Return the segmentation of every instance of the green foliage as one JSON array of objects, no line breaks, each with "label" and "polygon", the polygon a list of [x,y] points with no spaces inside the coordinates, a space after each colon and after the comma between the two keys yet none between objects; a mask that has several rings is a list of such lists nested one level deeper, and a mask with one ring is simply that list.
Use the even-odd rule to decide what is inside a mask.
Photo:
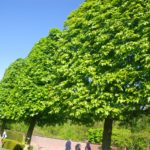
[{"label": "green foliage", "polygon": [[[54,91],[53,88],[53,81],[56,75],[57,69],[55,66],[56,59],[56,55],[58,47],[57,41],[58,41],[62,32],[57,29],[52,29],[47,37],[42,38],[33,48],[27,58],[23,59],[19,59],[14,62],[6,71],[5,75],[1,82],[0,91],[0,101],[2,101],[1,106],[4,109],[1,109],[2,113],[0,113],[1,117],[5,119],[13,120],[22,121],[29,123],[34,119],[37,124],[41,125],[45,124],[49,124],[62,123],[65,119],[63,109],[58,102],[57,98],[52,97]],[[30,133],[27,134],[27,136],[31,136],[32,131],[30,129]]]},{"label": "green foliage", "polygon": [[47,37],[40,39],[40,41],[35,44],[27,58],[23,59],[19,59],[12,64],[10,66],[6,71],[3,79],[0,84],[0,101],[3,103],[0,103],[2,109],[0,115],[2,118],[16,120],[21,120],[28,121],[34,117],[38,118],[36,123],[42,124],[49,123],[54,124],[60,122],[64,119],[63,114],[63,108],[61,108],[57,98],[52,97],[54,91],[53,88],[54,79],[57,74],[57,69],[55,66],[58,46],[58,42],[61,34],[61,31],[57,29],[52,29]]},{"label": "green foliage", "polygon": [[[6,121],[7,123],[7,120],[18,120],[22,114],[22,113],[19,109],[18,105],[20,105],[20,103],[19,102],[15,100],[16,96],[18,95],[18,92],[16,92],[15,88],[19,86],[20,82],[21,81],[23,77],[21,75],[24,70],[25,62],[23,59],[18,59],[13,63],[11,64],[5,72],[4,76],[0,83],[0,108],[1,106],[0,113],[0,118]],[[13,98],[14,96],[15,98]]]},{"label": "green foliage", "polygon": [[[144,132],[140,131],[142,132],[131,133],[131,131],[127,129],[121,128],[118,129],[116,128],[113,129],[112,138],[112,145],[116,145],[116,146],[121,148],[126,147],[132,150],[145,150],[149,144],[150,140],[150,135],[149,133],[145,131]],[[88,140],[92,143],[96,143],[98,144],[102,142],[102,129],[91,128],[90,130],[89,128],[88,135]]]},{"label": "green foliage", "polygon": [[90,128],[88,131],[88,141],[90,141],[92,143],[99,143],[100,144],[102,140],[102,132],[103,130],[102,129],[98,129]]},{"label": "green foliage", "polygon": [[83,141],[87,139],[87,133],[88,127],[80,125],[76,125],[68,123],[66,123],[63,125],[47,126],[40,127],[36,126],[34,131],[34,135],[45,136],[53,138],[66,139],[64,140],[71,139],[77,141]]},{"label": "green foliage", "polygon": [[141,118],[135,118],[131,120],[128,121],[130,122],[125,122],[127,128],[128,128],[133,132],[140,132],[141,130],[148,131],[149,133],[150,129],[150,117],[148,116],[143,115],[141,116],[139,117]]},{"label": "green foliage", "polygon": [[[136,116],[140,113],[146,112],[145,109],[149,107],[149,87],[150,83],[149,68],[150,61],[149,56],[149,34],[150,29],[148,20],[150,16],[150,2],[145,0],[142,4],[140,0],[131,1],[127,0],[119,1],[121,0],[103,1],[96,0],[92,1],[86,1],[76,10],[70,15],[65,23],[64,40],[65,45],[61,46],[63,50],[66,49],[60,59],[64,58],[65,64],[64,74],[66,80],[62,81],[59,86],[62,86],[62,98],[66,97],[68,108],[71,108],[70,116],[85,121],[92,118],[95,119],[105,118],[109,116],[116,119],[124,119],[127,115]],[[68,54],[68,58],[64,57]]]},{"label": "green foliage", "polygon": [[115,128],[114,127],[112,134],[112,144],[119,146],[117,147],[122,147],[122,148],[126,146],[129,146],[132,140],[130,136],[131,136],[131,134],[130,130],[122,128],[119,129]]},{"label": "green foliage", "polygon": [[[47,37],[43,38],[37,43],[35,45],[26,59],[17,62],[10,66],[3,79],[1,85],[2,86],[1,93],[2,108],[3,108],[1,117],[13,119],[28,118],[35,116],[41,117],[41,122],[47,121],[46,115],[51,116],[48,118],[58,118],[57,114],[64,113],[65,108],[71,108],[71,110],[67,110],[67,112],[71,118],[78,121],[81,120],[86,123],[95,119],[105,118],[109,115],[113,118],[122,119],[127,114],[136,110],[141,111],[145,110],[149,102],[149,77],[150,64],[149,53],[149,27],[150,5],[149,0],[144,1],[142,4],[140,0],[131,1],[109,0],[103,1],[95,0],[93,1],[85,1],[78,9],[71,13],[65,23],[65,28],[63,32],[61,32],[57,29],[52,29]],[[57,122],[61,117],[56,121],[55,119],[49,120],[50,123]],[[4,104],[5,99],[10,104],[8,108],[5,102]],[[13,114],[9,112],[12,110]],[[141,105],[143,109],[141,110]]]},{"label": "green foliage", "polygon": [[57,53],[58,43],[57,45],[57,40],[59,40],[59,35],[61,35],[61,33],[58,29],[55,29],[51,30],[48,36],[43,38],[38,42],[37,42],[26,59],[26,66],[23,73],[24,78],[20,81],[20,83],[15,89],[18,94],[17,95],[13,95],[12,99],[15,99],[19,105],[15,106],[22,112],[23,112],[22,116],[23,120],[29,120],[33,118],[34,116],[37,118],[37,122],[38,124],[42,124],[49,123],[54,124],[62,121],[63,117],[59,117],[62,115],[63,116],[62,108],[60,106],[56,98],[52,98],[53,90],[53,80],[56,74],[54,73],[56,72],[55,67],[56,58],[55,57],[55,53]]},{"label": "green foliage", "polygon": [[131,150],[137,149],[140,150],[145,150],[149,144],[150,140],[150,138],[148,137],[150,137],[149,133],[142,132],[144,133],[141,132],[139,133],[135,133],[131,134],[130,139],[131,137],[131,140],[128,146],[127,144],[127,147],[131,148]]},{"label": "green foliage", "polygon": [[[122,1],[118,0],[108,0],[104,1],[96,0],[86,1],[76,10],[70,15],[65,23],[65,30],[63,33],[63,44],[61,48],[64,53],[60,57],[63,67],[58,70],[64,76],[64,80],[61,81],[57,89],[61,91],[60,100],[65,101],[66,108],[70,108],[68,113],[71,120],[84,123],[91,123],[97,120],[109,118],[111,120],[123,120],[127,118],[130,119],[134,117],[140,116],[140,114],[149,114],[150,103],[149,99],[150,95],[150,64],[150,60],[149,58],[150,54],[149,50],[150,46],[149,38],[150,28],[150,21],[146,21],[150,19],[150,1],[144,1],[142,4],[141,0],[133,0],[135,1],[125,0]],[[106,143],[111,140],[104,140]]]},{"label": "green foliage", "polygon": [[143,1],[139,0],[102,0],[86,0],[78,9],[72,12],[66,21],[63,33],[57,29],[53,29],[49,32],[48,36],[41,39],[35,44],[27,58],[17,60],[7,69],[3,79],[0,83],[0,118],[11,120],[31,120],[36,117],[38,125],[61,123],[69,119],[74,122],[91,124],[98,120],[107,118],[114,119],[122,119],[136,117],[143,113],[148,114],[150,106],[150,39],[150,0]]}]

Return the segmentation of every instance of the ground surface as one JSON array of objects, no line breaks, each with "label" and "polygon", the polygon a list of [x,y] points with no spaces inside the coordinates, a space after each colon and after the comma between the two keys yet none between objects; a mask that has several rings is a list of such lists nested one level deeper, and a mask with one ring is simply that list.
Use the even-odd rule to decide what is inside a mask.
[{"label": "ground surface", "polygon": [[[32,137],[31,145],[32,145],[37,148],[43,150],[65,150],[65,149],[66,145],[65,147],[67,141],[65,140],[55,139],[43,137],[35,136]],[[71,150],[75,150],[75,145],[77,144],[81,144],[81,150],[85,150],[85,147],[86,143],[82,142],[77,142],[71,141]],[[94,150],[99,150],[99,145],[93,144],[91,144],[91,149]]]}]

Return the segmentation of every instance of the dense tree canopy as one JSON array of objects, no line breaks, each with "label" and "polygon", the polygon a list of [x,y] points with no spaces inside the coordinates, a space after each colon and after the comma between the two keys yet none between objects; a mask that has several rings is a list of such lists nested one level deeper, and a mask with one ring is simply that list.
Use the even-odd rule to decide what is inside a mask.
[{"label": "dense tree canopy", "polygon": [[25,120],[36,118],[35,120],[41,123],[53,123],[61,121],[67,117],[73,121],[85,123],[91,123],[101,119],[105,119],[104,127],[103,150],[110,150],[112,124],[113,120],[119,119],[123,119],[134,114],[138,115],[144,112],[148,112],[150,107],[150,19],[150,0],[132,0],[85,0],[85,2],[76,10],[71,13],[65,23],[65,28],[62,33],[56,29],[51,30],[48,36],[42,39],[35,45],[26,59],[17,61],[7,70],[4,78],[1,82],[0,93],[0,101],[7,100],[7,103],[12,104],[10,108],[13,109],[13,113],[9,111],[7,106],[2,109],[8,113],[1,113],[11,118],[16,116]]},{"label": "dense tree canopy", "polygon": [[[60,72],[65,75],[64,79],[59,86],[62,91],[62,97],[67,101],[68,108],[71,108],[69,113],[72,118],[83,121],[90,121],[104,118],[105,120],[109,120],[107,124],[111,124],[114,119],[123,119],[134,111],[142,113],[142,112],[149,109],[150,95],[150,27],[150,0],[143,1],[139,0],[122,0],[103,1],[97,0],[86,0],[80,7],[80,8],[72,12],[65,24],[65,30],[63,34],[64,38],[64,42],[61,47],[63,55],[59,57],[61,61],[63,58],[63,68],[61,68]],[[111,125],[107,128],[111,127]]]},{"label": "dense tree canopy", "polygon": [[24,72],[24,77],[21,81],[20,85],[16,88],[16,92],[18,92],[17,102],[18,101],[23,102],[22,109],[19,105],[18,107],[24,111],[24,114],[23,119],[27,118],[27,119],[31,117],[38,116],[38,119],[39,123],[43,123],[43,121],[53,123],[56,121],[54,120],[59,118],[57,117],[53,117],[58,114],[58,113],[62,109],[57,105],[57,99],[52,99],[51,97],[51,93],[53,86],[52,87],[53,82],[53,78],[55,75],[55,63],[56,59],[55,57],[55,53],[57,53],[58,46],[57,41],[59,39],[59,35],[61,35],[60,31],[56,29],[53,29],[49,34],[48,36],[43,38],[37,43],[35,45],[26,59],[27,66]]},{"label": "dense tree canopy", "polygon": [[[57,41],[61,33],[58,29],[53,29],[49,34],[47,37],[43,38],[37,43],[35,45],[26,59],[19,59],[12,64],[10,66],[6,71],[4,77],[1,82],[1,91],[0,98],[2,102],[1,105],[4,103],[3,109],[1,114],[5,119],[5,115],[9,116],[10,114],[10,118],[22,118],[27,119],[34,116],[39,115],[41,111],[42,113],[47,110],[46,114],[51,112],[52,109],[56,109],[53,107],[49,108],[49,106],[54,105],[56,99],[53,99],[53,101],[50,101],[51,97],[50,96],[51,89],[52,87],[51,85],[53,81],[55,62],[56,61],[55,54],[56,52],[57,54]],[[41,115],[45,118],[47,116]],[[53,111],[58,111],[57,109]],[[14,116],[11,114],[14,113]],[[7,110],[5,110],[5,106]],[[13,110],[12,112],[9,110]],[[9,105],[5,104],[8,103]]]},{"label": "dense tree canopy", "polygon": [[37,42],[26,59],[22,60],[18,60],[10,66],[6,72],[4,77],[1,83],[1,89],[0,98],[2,102],[1,104],[2,106],[4,102],[4,106],[2,110],[2,115],[4,119],[9,118],[17,120],[22,120],[27,122],[30,124],[27,135],[26,140],[29,139],[31,140],[31,136],[35,125],[37,123],[41,125],[46,124],[51,124],[62,123],[65,119],[63,105],[61,107],[61,101],[58,102],[57,97],[52,97],[54,90],[53,86],[55,81],[54,79],[57,74],[57,69],[56,67],[58,43],[61,33],[58,29],[52,29],[47,37],[42,38],[39,42]]},{"label": "dense tree canopy", "polygon": [[21,74],[23,73],[25,65],[25,63],[24,59],[18,59],[7,68],[9,69],[6,69],[4,76],[0,83],[0,117],[1,119],[12,120],[18,120],[21,115],[22,117],[22,112],[20,112],[18,107],[17,106],[21,104],[19,102],[14,100],[13,97],[15,98],[17,95],[15,88],[19,85],[22,78]]},{"label": "dense tree canopy", "polygon": [[149,55],[150,51],[150,41],[149,37],[150,26],[149,28],[150,6],[149,1],[143,2],[139,0],[133,1],[109,1],[104,3],[98,0],[93,1],[87,1],[78,9],[71,14],[65,24],[66,28],[64,35],[66,42],[64,48],[68,50],[68,54],[70,58],[68,63],[68,57],[66,60],[66,67],[68,71],[68,78],[67,80],[71,85],[67,91],[69,96],[72,100],[71,105],[78,103],[78,105],[74,105],[72,109],[80,106],[83,108],[78,110],[83,112],[81,114],[88,111],[98,117],[105,117],[110,115],[115,119],[126,107],[131,106],[127,109],[134,109],[135,104],[139,103],[139,106],[145,106],[149,100],[150,59]]}]

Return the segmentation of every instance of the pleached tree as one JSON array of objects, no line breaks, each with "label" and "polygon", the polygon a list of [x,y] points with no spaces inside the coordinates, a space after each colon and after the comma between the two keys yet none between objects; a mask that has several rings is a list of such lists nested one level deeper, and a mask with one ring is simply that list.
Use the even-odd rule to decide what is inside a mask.
[{"label": "pleached tree", "polygon": [[57,59],[57,55],[58,43],[60,36],[61,38],[61,33],[62,32],[57,29],[52,29],[47,37],[42,38],[39,42],[35,44],[31,51],[26,59],[28,65],[26,70],[25,72],[25,76],[24,80],[22,80],[20,85],[17,90],[19,94],[18,98],[19,100],[21,95],[23,97],[21,98],[24,102],[23,108],[21,109],[25,111],[25,114],[22,119],[26,119],[30,122],[30,126],[28,130],[26,138],[26,142],[29,144],[31,140],[32,133],[35,125],[37,124],[41,125],[48,124],[53,124],[62,123],[64,118],[63,108],[56,97],[54,98],[50,95],[53,95],[53,86],[55,81],[54,79],[56,75],[56,71],[57,71],[55,66]]},{"label": "pleached tree", "polygon": [[20,58],[21,59],[18,59],[7,68],[5,72],[4,76],[0,82],[0,111],[1,129],[1,136],[8,123],[15,121],[18,121],[19,118],[22,114],[16,106],[17,105],[17,101],[14,101],[13,96],[13,95],[17,94],[15,92],[15,87],[17,87],[19,83],[20,78],[21,80],[21,75],[23,71],[25,64],[24,60]]},{"label": "pleached tree", "polygon": [[[0,82],[0,109],[0,118],[3,119],[17,120],[19,118],[20,114],[17,109],[13,109],[16,108],[15,104],[12,98],[15,95],[17,95],[17,93],[15,93],[15,86],[16,88],[19,84],[19,80],[21,80],[21,75],[23,71],[23,69],[25,65],[24,59],[20,59],[22,58],[18,59],[7,68],[9,69],[6,69],[3,79]],[[12,112],[17,111],[14,113]],[[16,116],[15,114],[16,112]],[[8,106],[10,107],[7,107]]]},{"label": "pleached tree", "polygon": [[62,32],[57,29],[52,29],[47,36],[39,40],[32,49],[28,56],[23,60],[18,60],[10,66],[6,72],[2,81],[0,89],[2,89],[0,94],[2,105],[4,105],[3,109],[1,110],[3,118],[7,117],[13,120],[22,121],[30,125],[29,126],[26,136],[25,142],[30,145],[31,140],[33,131],[36,124],[42,125],[47,124],[53,124],[62,123],[65,119],[63,105],[60,105],[61,101],[58,101],[57,97],[51,97],[53,91],[53,87],[55,80],[53,80],[57,74],[57,69],[55,66],[57,60],[57,56],[58,42]]},{"label": "pleached tree", "polygon": [[150,1],[132,0],[86,0],[79,8],[71,13],[65,23],[65,29],[63,33],[60,50],[59,61],[62,67],[58,68],[58,72],[62,77],[60,81],[55,88],[60,92],[60,99],[63,99],[65,105],[68,110],[68,114],[72,121],[86,123],[92,123],[92,122],[104,119],[104,127],[102,145],[103,150],[111,150],[111,137],[113,121],[116,120],[122,120],[128,117],[132,117],[137,116],[143,113],[148,113],[149,109],[150,95],[150,42]]},{"label": "pleached tree", "polygon": [[35,124],[58,123],[62,123],[64,120],[69,119],[77,123],[81,123],[90,124],[100,120],[104,120],[104,127],[102,145],[103,150],[111,150],[111,137],[113,121],[118,120],[123,120],[129,117],[139,116],[140,114],[149,113],[150,104],[150,27],[150,0],[143,1],[139,0],[86,0],[77,10],[72,12],[66,21],[63,33],[57,29],[51,30],[48,36],[40,40],[33,48],[26,59],[17,61],[10,71],[6,71],[9,76],[5,75],[0,85],[0,96],[1,106],[4,106],[0,113],[1,117],[8,118],[30,122],[30,126],[27,134],[26,141],[29,145]]}]

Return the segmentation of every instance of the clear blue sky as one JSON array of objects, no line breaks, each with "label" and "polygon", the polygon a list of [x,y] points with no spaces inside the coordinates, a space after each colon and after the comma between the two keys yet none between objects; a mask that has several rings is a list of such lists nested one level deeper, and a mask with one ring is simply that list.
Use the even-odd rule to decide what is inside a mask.
[{"label": "clear blue sky", "polygon": [[2,78],[5,70],[10,64],[18,58],[22,58],[26,57],[33,46],[39,39],[47,35],[50,29],[53,28],[58,28],[63,29],[63,24],[70,12],[79,7],[80,5],[84,0],[0,0],[0,79]]}]

